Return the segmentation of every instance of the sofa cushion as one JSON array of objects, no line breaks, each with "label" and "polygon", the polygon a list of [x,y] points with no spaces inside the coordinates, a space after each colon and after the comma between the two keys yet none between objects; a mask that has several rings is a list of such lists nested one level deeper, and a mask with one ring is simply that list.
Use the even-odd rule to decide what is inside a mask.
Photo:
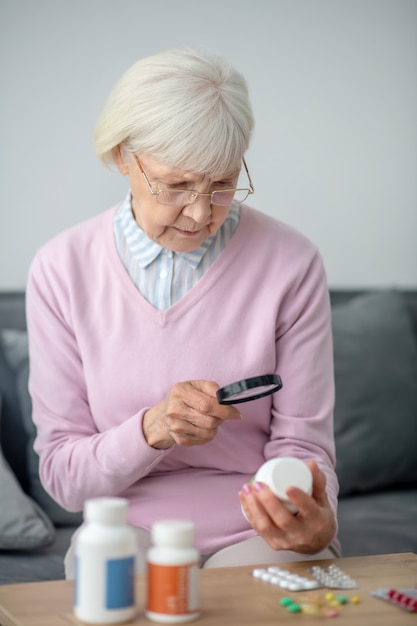
[{"label": "sofa cushion", "polygon": [[[0,585],[17,583],[64,579],[65,577],[64,564],[64,558],[70,544],[74,530],[73,526],[56,527],[56,537],[54,543],[40,550],[34,551],[0,551]],[[55,626],[51,624],[48,626]]]},{"label": "sofa cushion", "polygon": [[44,489],[39,479],[39,457],[32,447],[36,436],[36,428],[32,420],[32,406],[28,388],[29,365],[28,350],[28,339],[26,331],[6,329],[0,332],[1,342],[6,360],[15,377],[15,386],[24,427],[27,434],[27,463],[29,479],[29,494],[37,503],[54,523],[60,525],[67,525],[80,524],[82,520],[82,513],[75,513],[67,511],[57,504]]},{"label": "sofa cushion", "polygon": [[0,394],[2,398],[2,407],[0,425],[0,439],[4,457],[13,471],[24,491],[28,491],[27,460],[25,445],[21,443],[26,441],[26,433],[22,423],[18,399],[15,387],[15,377],[9,366],[3,353],[1,339],[0,341]]},{"label": "sofa cushion", "polygon": [[341,543],[341,551],[343,557],[390,553],[410,552],[417,553],[417,488],[400,490],[396,488],[390,491],[380,491],[368,494],[357,494],[340,499],[338,507],[339,530],[338,537]]},{"label": "sofa cushion", "polygon": [[395,484],[415,484],[417,480],[417,349],[411,322],[401,294],[393,290],[364,294],[332,309],[336,393],[335,414],[336,468],[340,485],[340,496],[355,492],[367,492],[388,487]]},{"label": "sofa cushion", "polygon": [[[51,544],[55,537],[55,530],[47,515],[23,492],[18,481],[5,460],[0,447],[0,500],[1,504],[0,525],[0,550],[24,550],[37,549]],[[0,416],[1,414],[1,397],[0,399]]]}]

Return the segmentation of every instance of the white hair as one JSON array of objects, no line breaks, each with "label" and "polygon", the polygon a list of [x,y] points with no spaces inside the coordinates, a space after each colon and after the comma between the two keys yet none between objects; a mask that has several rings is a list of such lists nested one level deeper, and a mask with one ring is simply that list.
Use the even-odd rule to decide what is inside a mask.
[{"label": "white hair", "polygon": [[114,150],[118,145],[124,158],[134,153],[145,153],[171,166],[186,170],[213,175],[223,174],[240,165],[243,156],[248,147],[254,122],[245,79],[223,57],[187,48],[179,48],[142,59],[127,70],[114,87],[97,122],[94,138],[98,157],[106,164],[114,163]]}]

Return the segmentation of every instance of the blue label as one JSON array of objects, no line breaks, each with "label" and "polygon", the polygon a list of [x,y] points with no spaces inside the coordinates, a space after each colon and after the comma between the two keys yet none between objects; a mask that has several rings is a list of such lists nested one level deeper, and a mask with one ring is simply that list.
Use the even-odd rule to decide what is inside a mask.
[{"label": "blue label", "polygon": [[134,578],[135,574],[134,557],[129,557],[125,558],[108,560],[106,564],[106,609],[120,609],[129,607],[134,605]]}]

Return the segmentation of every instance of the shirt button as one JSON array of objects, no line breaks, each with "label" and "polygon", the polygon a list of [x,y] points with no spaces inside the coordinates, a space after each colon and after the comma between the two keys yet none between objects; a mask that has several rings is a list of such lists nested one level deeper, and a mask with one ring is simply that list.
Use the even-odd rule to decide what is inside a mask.
[{"label": "shirt button", "polygon": [[160,272],[160,278],[166,278],[168,275],[168,271],[166,269],[162,269]]}]

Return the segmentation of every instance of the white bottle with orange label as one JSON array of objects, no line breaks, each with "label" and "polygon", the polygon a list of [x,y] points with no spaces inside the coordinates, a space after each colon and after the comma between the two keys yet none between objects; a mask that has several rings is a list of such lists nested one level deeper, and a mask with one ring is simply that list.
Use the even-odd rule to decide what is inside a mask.
[{"label": "white bottle with orange label", "polygon": [[194,526],[192,522],[179,520],[163,520],[153,524],[151,533],[153,546],[147,551],[147,596],[146,615],[148,619],[162,623],[178,623],[191,621],[199,617],[200,613],[199,594],[199,572],[200,556],[198,551],[193,547],[194,535]]}]

